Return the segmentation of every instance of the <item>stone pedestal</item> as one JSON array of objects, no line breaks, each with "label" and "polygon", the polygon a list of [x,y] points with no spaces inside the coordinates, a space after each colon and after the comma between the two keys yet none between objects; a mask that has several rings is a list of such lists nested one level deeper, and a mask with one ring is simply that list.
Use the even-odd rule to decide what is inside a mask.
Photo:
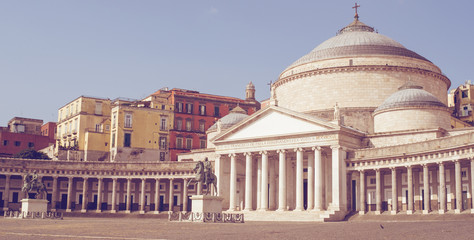
[{"label": "stone pedestal", "polygon": [[47,208],[48,200],[40,199],[22,199],[21,201],[22,205],[21,210],[23,215],[24,213],[25,217],[29,212],[34,213],[38,213],[38,212],[42,213],[46,213],[47,212]]},{"label": "stone pedestal", "polygon": [[221,213],[222,211],[222,202],[223,198],[221,197],[216,196],[200,195],[194,195],[190,198],[192,201],[192,207],[191,211],[197,213]]}]

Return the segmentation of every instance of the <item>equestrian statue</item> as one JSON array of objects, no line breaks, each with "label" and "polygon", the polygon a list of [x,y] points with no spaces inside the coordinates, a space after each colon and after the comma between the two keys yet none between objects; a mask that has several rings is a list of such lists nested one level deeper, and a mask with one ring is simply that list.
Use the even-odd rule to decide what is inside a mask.
[{"label": "equestrian statue", "polygon": [[26,193],[28,199],[28,193],[32,192],[36,192],[35,197],[33,198],[37,199],[41,195],[44,199],[44,193],[48,194],[45,184],[41,182],[38,178],[36,171],[35,170],[32,174],[28,173],[25,174],[23,178],[23,184],[22,191]]},{"label": "equestrian statue", "polygon": [[212,166],[210,160],[209,162],[207,156],[204,161],[199,161],[197,162],[195,167],[193,170],[196,174],[195,178],[190,180],[187,185],[187,187],[193,182],[195,183],[193,184],[200,183],[203,185],[206,185],[206,191],[205,195],[208,195],[212,184],[214,191],[215,194],[217,194],[217,179],[216,175],[212,172]]}]

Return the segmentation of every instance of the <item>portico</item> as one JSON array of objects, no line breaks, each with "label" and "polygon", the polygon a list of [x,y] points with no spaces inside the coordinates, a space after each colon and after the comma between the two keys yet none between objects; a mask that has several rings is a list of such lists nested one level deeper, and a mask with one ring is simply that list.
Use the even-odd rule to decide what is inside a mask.
[{"label": "portico", "polygon": [[345,212],[347,208],[346,179],[345,169],[346,149],[354,147],[350,142],[356,142],[361,134],[353,130],[341,127],[336,123],[324,121],[274,106],[257,113],[250,118],[227,131],[222,135],[218,135],[213,142],[216,147],[216,173],[220,173],[218,186],[220,194],[224,198],[223,207],[227,206],[229,211],[255,211],[259,212],[272,211],[284,212],[289,211],[300,212],[304,211],[317,214],[326,213]]}]

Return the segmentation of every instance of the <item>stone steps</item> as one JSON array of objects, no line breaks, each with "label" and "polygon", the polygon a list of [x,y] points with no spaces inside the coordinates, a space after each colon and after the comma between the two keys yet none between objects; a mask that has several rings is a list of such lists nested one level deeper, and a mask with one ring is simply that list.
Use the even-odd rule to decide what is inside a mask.
[{"label": "stone steps", "polygon": [[249,221],[293,221],[314,222],[318,222],[339,221],[345,218],[345,213],[340,212],[326,211],[243,211],[237,213],[244,213],[244,218],[246,222]]}]

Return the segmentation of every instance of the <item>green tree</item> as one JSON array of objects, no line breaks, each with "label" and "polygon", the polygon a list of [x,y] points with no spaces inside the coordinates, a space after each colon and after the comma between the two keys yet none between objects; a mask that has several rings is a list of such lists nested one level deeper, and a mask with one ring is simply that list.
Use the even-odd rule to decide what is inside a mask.
[{"label": "green tree", "polygon": [[45,153],[39,152],[33,149],[26,149],[21,151],[12,157],[16,158],[33,159],[50,159]]}]

